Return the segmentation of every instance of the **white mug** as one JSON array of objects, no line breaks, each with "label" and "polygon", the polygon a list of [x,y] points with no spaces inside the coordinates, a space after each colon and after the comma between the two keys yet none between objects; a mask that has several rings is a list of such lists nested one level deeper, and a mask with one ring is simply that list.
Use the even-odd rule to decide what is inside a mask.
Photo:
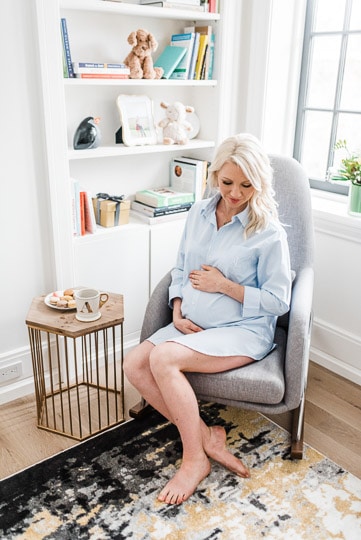
[{"label": "white mug", "polygon": [[74,297],[76,302],[76,306],[77,312],[75,316],[77,320],[84,322],[89,322],[97,320],[101,317],[100,308],[108,301],[109,297],[108,293],[97,291],[99,290],[88,288],[82,288],[74,291]]}]

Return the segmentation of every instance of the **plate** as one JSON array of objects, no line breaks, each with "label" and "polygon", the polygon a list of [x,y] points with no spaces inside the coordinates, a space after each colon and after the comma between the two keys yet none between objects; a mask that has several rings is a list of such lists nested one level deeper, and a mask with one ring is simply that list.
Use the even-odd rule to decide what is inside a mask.
[{"label": "plate", "polygon": [[49,293],[44,299],[44,303],[49,307],[56,310],[63,311],[72,311],[76,310],[76,307],[69,308],[59,307],[50,303],[50,298],[55,295],[59,296],[63,296],[63,291],[54,291],[56,292]]},{"label": "plate", "polygon": [[188,134],[188,138],[191,139],[195,138],[198,134],[200,130],[200,121],[196,113],[194,112],[186,115],[186,120],[191,124],[192,128],[191,130]]}]

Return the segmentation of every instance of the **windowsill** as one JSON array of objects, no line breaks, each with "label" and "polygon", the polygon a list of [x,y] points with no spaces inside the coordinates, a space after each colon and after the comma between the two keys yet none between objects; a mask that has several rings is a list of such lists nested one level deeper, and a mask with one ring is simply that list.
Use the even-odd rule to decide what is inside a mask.
[{"label": "windowsill", "polygon": [[311,195],[313,214],[316,230],[320,230],[327,233],[352,239],[361,242],[360,234],[361,230],[361,216],[357,217],[349,215],[347,209],[347,196],[327,192],[315,189],[311,189]]}]

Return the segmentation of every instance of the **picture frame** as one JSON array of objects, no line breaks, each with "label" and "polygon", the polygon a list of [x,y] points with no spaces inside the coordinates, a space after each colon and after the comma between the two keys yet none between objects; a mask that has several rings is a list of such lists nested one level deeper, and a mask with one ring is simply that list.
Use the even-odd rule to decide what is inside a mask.
[{"label": "picture frame", "polygon": [[149,145],[157,143],[157,135],[153,113],[153,104],[151,99],[145,95],[136,95],[120,94],[117,98],[116,102],[119,112],[122,129],[122,138],[123,142],[126,146]]}]

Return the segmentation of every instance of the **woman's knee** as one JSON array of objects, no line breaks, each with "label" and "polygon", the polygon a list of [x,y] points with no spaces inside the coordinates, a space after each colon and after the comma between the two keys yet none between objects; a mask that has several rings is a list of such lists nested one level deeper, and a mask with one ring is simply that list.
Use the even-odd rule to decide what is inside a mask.
[{"label": "woman's knee", "polygon": [[169,370],[177,366],[177,361],[176,344],[172,342],[164,342],[154,347],[151,352],[149,356],[149,363],[151,371],[154,375],[158,373],[165,374]]},{"label": "woman's knee", "polygon": [[143,373],[145,369],[149,369],[149,354],[153,346],[150,342],[143,342],[130,351],[124,358],[123,367],[124,372],[128,379],[131,380],[137,377]]}]

